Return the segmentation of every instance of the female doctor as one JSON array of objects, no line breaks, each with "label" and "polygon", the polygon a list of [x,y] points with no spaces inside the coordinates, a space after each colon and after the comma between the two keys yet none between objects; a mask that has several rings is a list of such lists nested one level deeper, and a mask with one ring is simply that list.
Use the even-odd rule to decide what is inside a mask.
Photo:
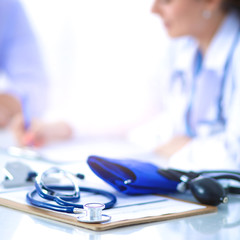
[{"label": "female doctor", "polygon": [[240,0],[155,0],[151,11],[158,15],[162,20],[167,32],[172,39],[168,54],[168,68],[169,72],[167,82],[166,113],[168,125],[168,140],[155,150],[160,154],[170,157],[170,166],[187,169],[212,168],[234,168],[240,165],[240,72],[239,68],[240,50]]}]

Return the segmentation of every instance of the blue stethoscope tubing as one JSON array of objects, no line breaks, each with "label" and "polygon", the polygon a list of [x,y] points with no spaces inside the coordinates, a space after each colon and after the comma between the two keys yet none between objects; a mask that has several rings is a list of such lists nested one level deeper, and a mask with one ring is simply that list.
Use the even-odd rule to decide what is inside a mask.
[{"label": "blue stethoscope tubing", "polygon": [[[227,74],[229,70],[233,55],[234,55],[234,51],[239,41],[240,37],[240,28],[236,35],[235,39],[234,39],[225,64],[222,79],[221,81],[220,92],[217,106],[218,108],[217,118],[216,120],[223,124],[225,123],[225,120],[223,116],[222,101],[223,103],[223,94],[226,82],[227,76]],[[188,135],[188,136],[193,137],[196,135],[192,129],[191,129],[189,121],[189,115],[191,111],[192,105],[193,100],[196,88],[196,83],[194,80],[192,88],[192,92],[189,105],[188,108],[186,112],[185,122],[186,126],[186,131]],[[201,62],[202,60],[198,53],[197,57],[195,73],[194,72],[195,77],[199,73],[201,66]],[[210,121],[209,124],[212,124]]]},{"label": "blue stethoscope tubing", "polygon": [[[75,213],[75,209],[78,208],[83,208],[82,204],[73,203],[71,200],[73,199],[69,199],[59,196],[52,196],[48,194],[46,194],[42,191],[39,191],[39,185],[35,184],[36,189],[31,192],[27,193],[26,197],[28,202],[33,205],[41,208],[45,208],[51,210],[68,213]],[[110,201],[106,203],[104,203],[106,209],[112,208],[115,204],[117,200],[115,195],[107,191],[99,189],[83,187],[79,187],[79,191],[92,193],[101,195],[110,199]],[[49,189],[61,191],[73,191],[75,187],[71,186],[59,186],[51,185],[53,186],[48,186]],[[36,193],[37,194],[44,199],[53,201],[58,204],[58,205],[42,201],[35,199],[35,198]]]}]

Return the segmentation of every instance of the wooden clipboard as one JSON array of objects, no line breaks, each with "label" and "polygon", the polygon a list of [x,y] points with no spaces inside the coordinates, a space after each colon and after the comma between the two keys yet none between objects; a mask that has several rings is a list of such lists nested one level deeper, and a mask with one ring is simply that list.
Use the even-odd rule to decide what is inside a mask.
[{"label": "wooden clipboard", "polygon": [[[114,222],[110,222],[94,224],[90,223],[85,223],[78,221],[75,216],[63,214],[58,212],[46,210],[25,204],[17,202],[4,198],[0,198],[0,205],[11,208],[17,210],[32,214],[45,218],[61,222],[88,229],[96,231],[101,231],[127,226],[153,222],[170,220],[180,218],[197,215],[215,212],[217,211],[217,207],[209,206],[205,206],[205,208],[177,213],[172,213],[163,215],[139,218],[129,220],[125,220]],[[183,200],[174,199],[181,202]],[[168,197],[163,196],[167,199]]]}]

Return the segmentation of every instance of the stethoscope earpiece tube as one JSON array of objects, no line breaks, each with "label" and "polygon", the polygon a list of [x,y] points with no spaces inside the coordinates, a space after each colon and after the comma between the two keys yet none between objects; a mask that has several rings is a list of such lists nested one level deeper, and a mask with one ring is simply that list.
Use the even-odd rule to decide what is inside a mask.
[{"label": "stethoscope earpiece tube", "polygon": [[[82,208],[83,208],[83,204],[77,204],[70,201],[63,200],[60,196],[55,196],[52,200],[56,202],[58,205],[50,203],[45,202],[35,199],[35,195],[37,194],[40,196],[46,196],[44,195],[39,195],[39,187],[38,189],[34,189],[31,193],[30,191],[26,196],[27,201],[32,205],[39,207],[57,211],[71,213],[75,213],[75,209]],[[106,203],[104,203],[106,209],[112,208],[115,204],[117,200],[115,195],[109,192],[102,190],[93,188],[79,187],[80,192],[88,192],[96,194],[101,195],[109,199],[110,201]],[[70,186],[49,186],[52,190],[63,191],[72,191],[74,187]]]},{"label": "stethoscope earpiece tube", "polygon": [[[30,204],[41,208],[45,208],[51,210],[69,213],[76,213],[81,212],[85,205],[79,204],[80,196],[80,192],[84,192],[93,193],[99,195],[101,195],[109,200],[109,201],[103,204],[102,203],[98,203],[106,209],[112,208],[115,204],[117,200],[115,195],[107,191],[99,189],[83,187],[79,187],[73,175],[63,170],[56,168],[51,168],[35,178],[35,189],[31,192],[27,193],[26,198]],[[61,186],[57,185],[48,185],[44,184],[44,179],[48,177],[49,174],[55,174],[60,173],[72,182],[72,185]],[[42,198],[54,202],[52,203],[48,202],[39,200],[34,196],[37,195]],[[66,192],[70,192],[70,194],[66,194]]]}]

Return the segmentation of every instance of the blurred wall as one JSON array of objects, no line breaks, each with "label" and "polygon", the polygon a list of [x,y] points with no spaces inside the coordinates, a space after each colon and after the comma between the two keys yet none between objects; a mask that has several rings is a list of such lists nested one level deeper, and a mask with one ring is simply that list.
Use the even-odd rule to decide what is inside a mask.
[{"label": "blurred wall", "polygon": [[158,104],[158,97],[156,93],[156,82],[159,81],[158,70],[161,54],[165,46],[167,39],[159,19],[151,13],[152,0],[30,0],[22,0],[38,38],[50,78],[51,88],[51,98],[46,118],[69,118],[83,129],[112,128],[124,126],[130,126],[141,122],[146,116],[150,116]]}]

